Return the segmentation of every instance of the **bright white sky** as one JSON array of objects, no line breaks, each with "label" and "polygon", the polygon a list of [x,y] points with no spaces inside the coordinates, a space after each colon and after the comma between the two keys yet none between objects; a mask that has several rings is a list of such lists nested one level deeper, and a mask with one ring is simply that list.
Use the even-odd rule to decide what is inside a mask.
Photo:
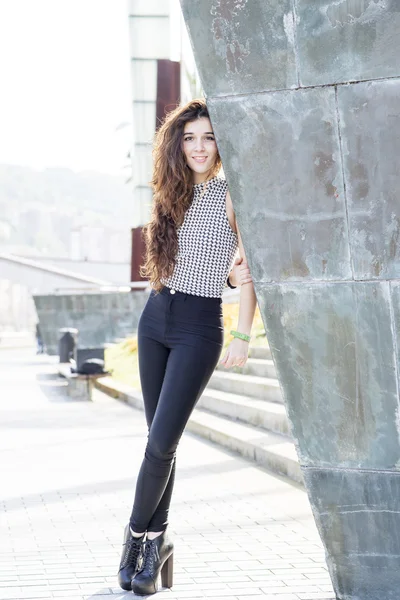
[{"label": "bright white sky", "polygon": [[77,171],[89,169],[128,176],[130,170],[122,168],[130,162],[124,157],[130,148],[131,126],[115,131],[121,123],[131,122],[131,94],[127,5],[126,0],[0,0],[0,163],[25,165],[36,168],[56,166],[67,167]]}]

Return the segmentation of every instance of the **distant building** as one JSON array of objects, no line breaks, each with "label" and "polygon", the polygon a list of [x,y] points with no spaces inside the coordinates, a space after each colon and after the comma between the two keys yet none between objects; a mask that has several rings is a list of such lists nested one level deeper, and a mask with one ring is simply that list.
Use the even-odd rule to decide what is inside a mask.
[{"label": "distant building", "polygon": [[148,220],[152,197],[152,193],[149,184],[152,172],[152,144],[157,122],[157,104],[165,100],[157,95],[160,91],[160,60],[180,62],[179,96],[182,103],[203,94],[191,47],[178,0],[154,0],[147,2],[140,0],[129,0],[129,20],[131,64],[133,135],[133,144],[131,150],[133,193],[134,197],[134,227],[141,226]]},{"label": "distant building", "polygon": [[167,112],[180,102],[184,102],[202,94],[194,59],[180,8],[179,0],[129,0],[129,21],[132,97],[133,141],[131,151],[132,177],[134,212],[132,226],[132,282],[140,279],[138,274],[143,250],[143,242],[141,238],[141,228],[149,221],[152,202],[152,191],[150,184],[152,173],[152,147],[155,130]]},{"label": "distant building", "polygon": [[119,230],[110,228],[84,226],[72,231],[70,237],[70,259],[77,261],[102,262],[128,263],[130,259],[130,237],[128,228],[125,234]]}]

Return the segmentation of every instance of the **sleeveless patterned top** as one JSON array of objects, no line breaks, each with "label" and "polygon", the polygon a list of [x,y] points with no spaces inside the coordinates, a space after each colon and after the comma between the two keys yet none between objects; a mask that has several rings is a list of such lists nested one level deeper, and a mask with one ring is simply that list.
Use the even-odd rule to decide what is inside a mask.
[{"label": "sleeveless patterned top", "polygon": [[177,229],[178,241],[178,250],[175,268],[173,273],[169,278],[161,279],[162,284],[178,291],[190,294],[206,297],[221,297],[238,245],[238,236],[231,228],[226,211],[226,205],[227,183],[225,179],[214,177],[208,181],[207,187],[203,196],[204,184],[195,184],[192,203],[186,213],[182,225]]}]

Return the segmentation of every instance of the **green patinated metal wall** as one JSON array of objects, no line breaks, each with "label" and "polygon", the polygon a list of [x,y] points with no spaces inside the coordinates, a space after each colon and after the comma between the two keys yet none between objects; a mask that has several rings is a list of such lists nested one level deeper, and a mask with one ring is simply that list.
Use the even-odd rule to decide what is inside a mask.
[{"label": "green patinated metal wall", "polygon": [[400,1],[390,0],[181,0],[226,174],[285,401],[310,501],[327,552],[327,560],[337,597],[343,600],[398,600],[400,593],[400,466],[399,372],[400,302]]}]

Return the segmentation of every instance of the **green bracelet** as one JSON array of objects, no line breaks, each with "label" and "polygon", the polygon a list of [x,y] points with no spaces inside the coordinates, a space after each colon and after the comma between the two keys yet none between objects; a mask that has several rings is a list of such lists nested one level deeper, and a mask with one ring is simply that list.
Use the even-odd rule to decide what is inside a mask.
[{"label": "green bracelet", "polygon": [[241,333],[235,330],[231,330],[230,333],[232,335],[237,338],[241,339],[247,342],[250,342],[251,337],[249,335]]}]

